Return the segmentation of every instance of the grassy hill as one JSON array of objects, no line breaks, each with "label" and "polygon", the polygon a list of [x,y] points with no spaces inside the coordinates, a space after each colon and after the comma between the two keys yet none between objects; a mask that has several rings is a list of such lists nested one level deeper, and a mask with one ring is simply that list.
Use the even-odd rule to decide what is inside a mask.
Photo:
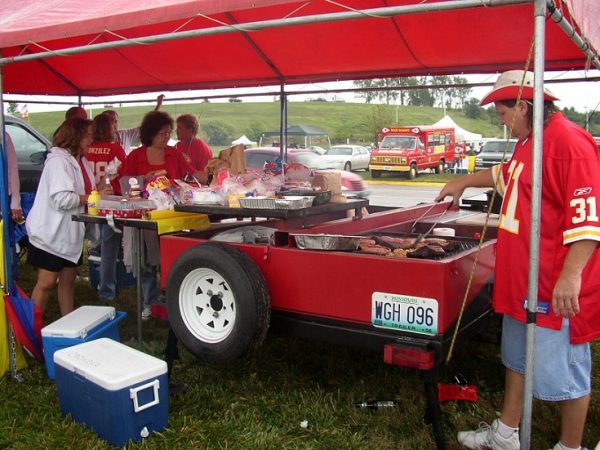
[{"label": "grassy hill", "polygon": [[[327,131],[334,143],[369,143],[375,141],[375,131],[382,125],[394,125],[398,116],[398,124],[409,125],[432,124],[443,117],[443,110],[439,108],[386,105],[372,105],[356,103],[332,102],[290,102],[288,108],[288,125],[301,124],[316,126]],[[255,140],[260,132],[279,129],[279,102],[241,102],[239,103],[198,103],[170,105],[166,103],[162,109],[175,117],[184,113],[192,113],[198,115],[202,127],[206,128],[212,124],[220,124],[232,140],[244,134]],[[487,137],[502,137],[502,129],[495,123],[490,123],[487,119],[475,120],[467,118],[461,110],[451,110],[447,112],[462,127]],[[64,110],[55,112],[31,113],[29,119],[31,124],[47,136],[51,135],[64,118]],[[153,107],[149,105],[114,108],[120,115],[120,128],[138,127],[143,115]],[[95,115],[103,109],[98,108],[93,111]],[[206,138],[205,130],[201,130],[201,135]]]}]

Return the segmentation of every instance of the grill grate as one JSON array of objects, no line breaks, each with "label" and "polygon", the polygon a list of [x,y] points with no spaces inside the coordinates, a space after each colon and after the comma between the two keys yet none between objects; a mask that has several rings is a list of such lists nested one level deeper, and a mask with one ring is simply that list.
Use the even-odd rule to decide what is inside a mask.
[{"label": "grill grate", "polygon": [[[445,253],[442,255],[424,256],[421,257],[413,256],[408,257],[412,259],[442,260],[470,250],[478,245],[478,240],[470,238],[445,237],[432,236],[432,238],[441,239],[459,244],[452,250],[445,250]],[[370,233],[364,236],[366,238],[374,236],[381,237],[385,236],[403,238],[416,238],[419,234],[410,234],[408,235],[404,234],[388,233],[383,232],[379,233]]]}]

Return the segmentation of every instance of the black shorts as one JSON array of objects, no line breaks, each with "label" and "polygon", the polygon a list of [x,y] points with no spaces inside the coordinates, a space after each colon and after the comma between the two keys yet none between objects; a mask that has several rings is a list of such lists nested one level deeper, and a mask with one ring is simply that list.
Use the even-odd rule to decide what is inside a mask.
[{"label": "black shorts", "polygon": [[63,268],[80,266],[83,262],[83,252],[81,255],[77,263],[73,263],[73,262],[57,256],[38,248],[31,244],[30,244],[27,251],[28,255],[27,261],[36,268],[43,269],[52,272],[60,272]]}]

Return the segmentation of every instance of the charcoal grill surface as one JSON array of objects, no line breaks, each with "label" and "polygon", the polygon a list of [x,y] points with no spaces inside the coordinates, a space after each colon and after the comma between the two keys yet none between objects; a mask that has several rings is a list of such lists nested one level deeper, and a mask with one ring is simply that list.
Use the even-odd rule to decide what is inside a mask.
[{"label": "charcoal grill surface", "polygon": [[[407,258],[415,259],[438,260],[442,260],[470,250],[478,245],[479,240],[477,239],[461,237],[441,236],[435,236],[431,238],[447,240],[446,241],[458,243],[455,249],[450,251],[445,251],[444,255],[420,256],[407,256]],[[413,238],[415,239],[420,235],[415,233],[411,234],[398,233],[380,232],[376,232],[372,233],[364,234],[365,238],[376,236],[380,237],[385,236],[400,238]],[[402,259],[400,256],[398,259]]]}]

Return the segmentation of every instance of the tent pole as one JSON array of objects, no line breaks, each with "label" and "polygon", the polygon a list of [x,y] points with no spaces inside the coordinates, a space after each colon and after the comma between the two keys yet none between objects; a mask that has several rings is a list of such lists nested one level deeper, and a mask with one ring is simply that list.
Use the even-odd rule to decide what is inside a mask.
[{"label": "tent pole", "polygon": [[538,297],[540,233],[541,196],[542,190],[542,173],[544,106],[543,90],[544,68],[545,33],[546,0],[535,0],[534,9],[534,37],[535,41],[534,68],[533,139],[532,191],[529,258],[527,319],[525,371],[523,397],[523,413],[521,431],[521,449],[529,449],[531,437],[533,372],[534,368],[534,351]]},{"label": "tent pole", "polygon": [[4,114],[3,85],[3,66],[0,64],[0,103],[2,107],[0,114],[0,184],[2,193],[0,199],[2,220],[3,246],[3,257],[5,262],[4,267],[4,288],[6,293],[9,293],[12,283],[12,264],[10,238],[9,230],[10,226],[11,215],[8,192],[8,165],[6,141],[6,134]]},{"label": "tent pole", "polygon": [[[3,290],[5,294],[10,294],[14,288],[12,278],[12,246],[9,233],[12,214],[10,208],[8,190],[8,162],[6,142],[7,143],[4,114],[3,83],[3,66],[0,64],[0,104],[2,107],[0,110],[0,184],[1,188],[0,198],[2,221],[3,244],[1,257],[4,261],[4,270],[3,277],[4,285],[0,285],[0,290]],[[12,378],[17,381],[21,381],[20,375],[17,372],[15,345],[15,338],[13,332],[12,326],[7,319],[7,333],[6,333],[8,352],[10,373]],[[0,335],[0,340],[4,337]]]}]

